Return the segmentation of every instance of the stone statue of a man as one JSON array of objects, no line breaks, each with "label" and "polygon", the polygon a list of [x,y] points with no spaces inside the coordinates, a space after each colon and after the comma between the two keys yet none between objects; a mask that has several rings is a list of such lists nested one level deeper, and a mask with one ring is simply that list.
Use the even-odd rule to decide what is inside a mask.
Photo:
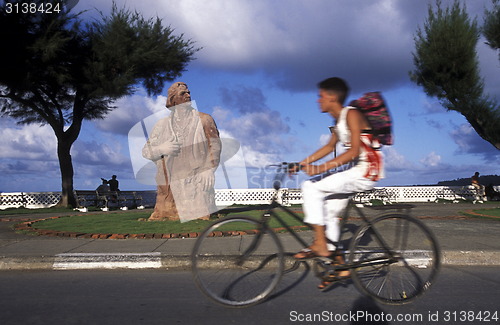
[{"label": "stone statue of a man", "polygon": [[175,82],[168,90],[168,96],[166,106],[172,114],[156,123],[147,142],[143,148],[142,153],[145,158],[154,161],[157,167],[156,181],[157,185],[157,198],[155,208],[149,220],[177,220],[186,221],[198,218],[206,218],[212,213],[216,211],[214,186],[215,180],[214,174],[220,160],[221,144],[219,133],[213,118],[209,115],[198,111],[191,106],[191,98],[189,90],[186,84],[182,82]]}]

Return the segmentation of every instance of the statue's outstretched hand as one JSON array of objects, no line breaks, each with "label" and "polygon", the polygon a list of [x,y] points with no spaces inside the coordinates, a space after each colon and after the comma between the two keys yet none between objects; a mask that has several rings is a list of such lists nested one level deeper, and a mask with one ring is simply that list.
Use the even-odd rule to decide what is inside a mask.
[{"label": "statue's outstretched hand", "polygon": [[160,155],[165,156],[176,156],[179,154],[180,150],[180,143],[176,142],[166,142],[158,146],[158,148]]}]

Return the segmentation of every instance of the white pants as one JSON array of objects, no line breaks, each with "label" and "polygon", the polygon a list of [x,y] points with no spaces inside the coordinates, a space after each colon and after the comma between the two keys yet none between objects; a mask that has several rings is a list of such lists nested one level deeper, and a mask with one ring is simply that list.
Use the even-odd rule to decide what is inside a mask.
[{"label": "white pants", "polygon": [[[304,182],[302,186],[303,208],[305,215],[304,221],[309,224],[325,226],[326,237],[332,242],[338,242],[340,236],[339,221],[339,217],[349,202],[349,196],[357,192],[371,190],[376,183],[363,176],[365,172],[355,167],[348,170],[327,176],[317,181],[309,180]],[[327,245],[329,250],[335,250],[335,246],[330,243]]]}]

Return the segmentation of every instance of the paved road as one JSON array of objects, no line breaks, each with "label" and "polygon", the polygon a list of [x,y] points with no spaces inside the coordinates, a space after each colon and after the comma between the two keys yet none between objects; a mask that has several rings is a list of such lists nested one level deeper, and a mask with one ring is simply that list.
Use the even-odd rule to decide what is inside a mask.
[{"label": "paved road", "polygon": [[[314,288],[318,281],[304,269],[287,276],[279,292],[273,299],[253,307],[242,309],[228,309],[208,301],[193,284],[190,272],[153,270],[133,271],[6,271],[0,272],[0,325],[35,324],[107,324],[219,324],[309,324],[313,323],[348,324],[370,324],[367,317],[377,320],[394,319],[387,322],[374,322],[378,324],[499,324],[490,317],[496,314],[500,318],[500,267],[466,267],[446,266],[434,287],[423,297],[411,304],[402,306],[379,305],[360,295],[352,283],[323,293]],[[320,315],[322,320],[334,320],[330,322],[301,322],[316,314]],[[481,311],[483,317],[489,313],[491,322],[481,322],[477,319]],[[395,321],[396,317],[409,318],[413,321]],[[465,317],[466,322],[459,322],[461,317]],[[334,321],[342,317],[347,321]],[[474,321],[466,320],[474,315]],[[429,318],[436,318],[436,322],[430,321]],[[358,314],[357,320],[351,317]]]}]

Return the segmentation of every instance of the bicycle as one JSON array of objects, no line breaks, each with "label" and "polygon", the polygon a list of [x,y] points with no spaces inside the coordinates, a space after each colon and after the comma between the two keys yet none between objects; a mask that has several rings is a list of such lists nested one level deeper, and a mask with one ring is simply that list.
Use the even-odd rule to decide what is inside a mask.
[{"label": "bicycle", "polygon": [[[287,232],[305,248],[309,245],[274,211],[278,208],[305,225],[300,216],[287,207],[278,202],[278,195],[284,176],[298,164],[283,163],[278,165],[274,183],[275,195],[269,204],[249,207],[229,208],[218,212],[223,213],[232,213],[259,210],[263,210],[260,219],[244,216],[228,216],[216,221],[205,229],[196,241],[191,257],[193,274],[196,284],[205,295],[216,302],[229,307],[247,307],[260,303],[270,296],[279,283],[284,272],[286,255],[278,235],[269,226],[270,219],[275,218]],[[335,277],[339,270],[350,270],[352,280],[359,291],[383,303],[390,304],[404,304],[412,301],[428,290],[434,281],[440,266],[440,253],[437,241],[432,233],[424,223],[408,214],[413,205],[396,205],[380,208],[382,213],[373,218],[368,218],[353,201],[352,197],[340,223],[341,230],[346,226],[350,209],[354,208],[361,219],[362,223],[352,237],[348,250],[339,247],[337,252],[347,257],[345,264],[339,265],[333,258],[317,257],[311,259],[315,275],[321,279],[333,284],[344,279]],[[386,209],[406,210],[406,213],[397,212],[382,212]],[[302,260],[297,260],[291,269],[295,269]]]}]

